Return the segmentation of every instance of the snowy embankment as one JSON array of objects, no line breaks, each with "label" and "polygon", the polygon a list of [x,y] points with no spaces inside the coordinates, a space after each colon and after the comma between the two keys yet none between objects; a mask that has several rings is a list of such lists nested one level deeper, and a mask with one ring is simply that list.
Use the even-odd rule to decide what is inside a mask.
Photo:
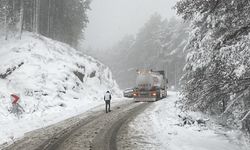
[{"label": "snowy embankment", "polygon": [[[84,55],[67,45],[47,38],[29,33],[25,33],[21,40],[11,40],[5,41],[0,39],[0,129],[0,143],[4,143],[22,136],[26,132],[49,125],[86,111],[96,106],[104,103],[102,99],[103,95],[106,90],[111,90],[112,94],[117,96],[121,94],[116,82],[112,79],[112,75],[109,69],[99,62],[91,57]],[[10,94],[14,93],[19,94],[21,98],[20,104],[25,110],[20,119],[9,112],[11,105]]]},{"label": "snowy embankment", "polygon": [[169,92],[170,94],[166,99],[156,102],[142,114],[137,117],[128,125],[128,129],[126,140],[128,143],[121,143],[125,141],[125,140],[121,141],[120,145],[123,145],[123,149],[129,149],[144,150],[144,149],[151,150],[248,150],[250,149],[244,141],[244,137],[240,131],[232,131],[223,128],[216,124],[216,122],[211,119],[205,123],[207,125],[200,125],[196,123],[189,125],[184,125],[182,119],[177,115],[185,115],[195,119],[200,118],[207,118],[203,115],[198,113],[191,112],[187,114],[181,113],[180,109],[176,107],[176,103],[175,103],[178,99],[177,93],[173,92]]}]

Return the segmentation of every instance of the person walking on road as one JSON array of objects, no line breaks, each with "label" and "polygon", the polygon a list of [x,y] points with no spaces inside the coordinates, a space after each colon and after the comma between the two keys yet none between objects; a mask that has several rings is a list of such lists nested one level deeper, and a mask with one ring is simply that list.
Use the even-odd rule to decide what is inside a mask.
[{"label": "person walking on road", "polygon": [[110,107],[111,97],[111,93],[108,91],[107,91],[104,96],[104,99],[106,107],[105,106],[106,110],[106,113],[111,112]]}]

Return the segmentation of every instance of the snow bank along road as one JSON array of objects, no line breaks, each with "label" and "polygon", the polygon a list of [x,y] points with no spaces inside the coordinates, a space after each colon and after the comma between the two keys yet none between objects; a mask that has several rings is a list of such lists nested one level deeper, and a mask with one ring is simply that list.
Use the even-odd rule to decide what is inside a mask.
[{"label": "snow bank along road", "polygon": [[122,125],[130,120],[145,109],[151,104],[149,103],[135,103],[131,101],[119,105],[113,106],[112,112],[106,114],[103,110],[88,112],[84,114],[68,119],[64,121],[48,127],[27,133],[25,137],[14,143],[8,147],[4,148],[6,150],[57,150],[55,149],[66,150],[78,149],[85,150],[83,149],[100,150],[116,150],[116,137],[119,130]]},{"label": "snow bank along road", "polygon": [[[250,150],[250,146],[246,143],[247,139],[240,131],[228,129],[218,124],[217,119],[198,112],[194,112],[188,111],[183,112],[178,106],[178,93],[169,91],[167,98],[156,102],[151,104],[144,112],[140,114],[131,121],[123,125],[119,130],[116,142],[117,142],[117,147],[122,150]],[[204,125],[200,125],[196,123],[188,125],[189,124],[184,125],[183,119],[179,118],[178,115],[186,116],[194,120],[201,119],[210,118]]]}]

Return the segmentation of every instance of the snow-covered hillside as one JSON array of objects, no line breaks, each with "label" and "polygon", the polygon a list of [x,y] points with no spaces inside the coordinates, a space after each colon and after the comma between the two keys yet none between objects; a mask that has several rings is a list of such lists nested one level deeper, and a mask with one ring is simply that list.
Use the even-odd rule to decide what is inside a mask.
[{"label": "snow-covered hillside", "polygon": [[[116,82],[112,79],[112,75],[109,69],[99,62],[91,57],[84,55],[67,45],[38,35],[34,35],[30,33],[25,33],[20,41],[19,39],[5,41],[0,39],[0,129],[0,143],[4,142],[22,135],[25,132],[48,125],[88,110],[93,107],[103,103],[103,95],[106,90],[111,90],[112,94],[117,96],[121,94]],[[20,105],[24,108],[25,111],[20,119],[18,119],[12,114],[10,114],[9,110],[11,106],[10,94],[14,93],[19,94],[21,97]]]}]

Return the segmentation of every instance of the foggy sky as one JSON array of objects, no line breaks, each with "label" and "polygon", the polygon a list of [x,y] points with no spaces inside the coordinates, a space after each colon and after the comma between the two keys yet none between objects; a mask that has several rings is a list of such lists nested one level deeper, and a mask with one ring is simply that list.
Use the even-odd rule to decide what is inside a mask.
[{"label": "foggy sky", "polygon": [[175,11],[172,8],[177,0],[93,0],[91,4],[91,8],[92,10],[88,12],[89,18],[89,23],[85,33],[85,37],[84,46],[89,47],[103,49],[110,47],[121,39],[123,36],[137,33],[138,31],[144,24],[149,18],[152,14],[156,12],[160,14],[164,17],[170,18],[175,15]]}]

